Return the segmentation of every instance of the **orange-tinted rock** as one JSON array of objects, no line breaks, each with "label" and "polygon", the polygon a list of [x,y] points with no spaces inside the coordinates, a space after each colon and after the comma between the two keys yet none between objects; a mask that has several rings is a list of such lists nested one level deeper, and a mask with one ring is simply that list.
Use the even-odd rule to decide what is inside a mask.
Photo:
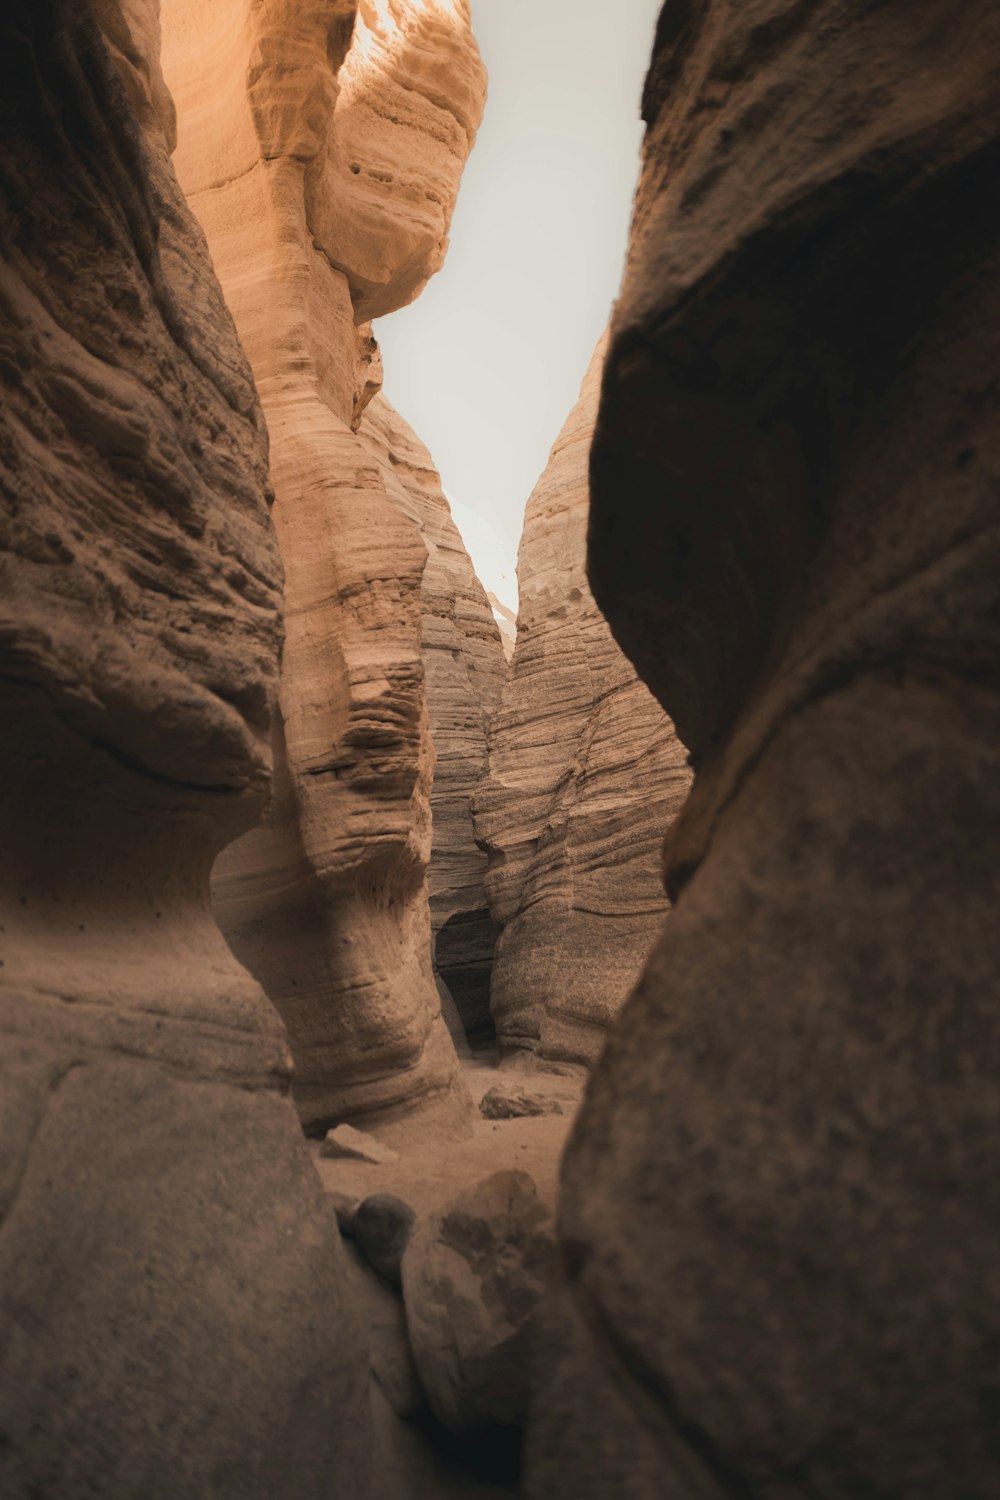
[{"label": "orange-tinted rock", "polygon": [[422,649],[429,720],[435,760],[431,797],[433,832],[428,882],[435,967],[444,1013],[460,1046],[492,1046],[494,1030],[490,1014],[490,972],[497,929],[488,909],[484,887],[486,857],[475,844],[471,808],[471,796],[485,768],[487,730],[507,670],[501,640],[492,609],[456,527],[429,452],[398,414],[381,395],[367,408],[358,433],[379,459],[389,490],[418,525],[428,554],[422,580]]},{"label": "orange-tinted rock", "polygon": [[491,853],[487,885],[492,911],[502,928],[494,959],[491,1000],[500,1046],[573,1062],[593,1062],[652,945],[668,903],[663,890],[660,851],[664,830],[682,803],[689,784],[684,752],[666,716],[618,649],[586,583],[587,459],[596,414],[605,346],[601,340],[579,396],[526,508],[518,565],[520,600],[515,654],[491,729],[488,773],[475,800],[477,835]]},{"label": "orange-tinted rock", "polygon": [[996,1413],[1000,1148],[997,918],[1000,862],[1000,196],[1000,11],[980,0],[928,4],[701,0],[664,7],[646,94],[647,137],[624,287],[616,312],[592,459],[590,579],[613,627],[694,754],[695,788],[666,848],[674,909],[594,1075],[564,1163],[560,1222],[567,1290],[530,1442],[528,1493],[539,1497],[820,1496],[833,1500],[985,1500],[1000,1490]]},{"label": "orange-tinted rock", "polygon": [[280,1021],[259,986],[233,958],[209,913],[208,876],[217,851],[259,817],[271,774],[268,729],[277,689],[282,571],[268,513],[266,438],[258,399],[203,241],[169,166],[174,114],[159,71],[156,4],[10,2],[0,21],[0,738],[4,767],[0,799],[0,1485],[4,1497],[303,1497],[364,1488],[367,1460],[364,1341],[345,1288],[343,1253],[287,1096],[289,1057]]},{"label": "orange-tinted rock", "polygon": [[202,225],[262,397],[270,434],[274,514],[286,575],[286,624],[273,810],[266,823],[220,860],[214,884],[216,909],[234,950],[260,979],[286,1021],[296,1064],[295,1093],[304,1122],[315,1130],[347,1117],[387,1129],[416,1106],[443,1129],[465,1129],[472,1112],[432,978],[425,874],[430,850],[431,751],[422,660],[422,580],[427,554],[420,531],[356,430],[379,380],[366,319],[409,301],[441,263],[452,204],[484,101],[482,69],[462,0],[390,0],[385,4],[164,0],[165,68],[180,110],[178,174]]}]

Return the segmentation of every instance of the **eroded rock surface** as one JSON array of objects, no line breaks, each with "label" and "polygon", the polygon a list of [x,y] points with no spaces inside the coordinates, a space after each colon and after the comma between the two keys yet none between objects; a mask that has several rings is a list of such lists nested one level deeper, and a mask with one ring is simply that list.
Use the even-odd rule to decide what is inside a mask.
[{"label": "eroded rock surface", "polygon": [[494,613],[455,525],[429,452],[381,394],[367,408],[358,433],[379,459],[387,487],[419,527],[428,555],[422,581],[423,623],[422,649],[429,720],[435,759],[431,799],[433,833],[428,879],[433,953],[446,1020],[450,1018],[456,1040],[475,1049],[492,1045],[495,1039],[489,1000],[490,974],[497,929],[489,911],[485,891],[486,857],[475,843],[470,799],[486,765],[486,737],[506,672],[504,651]]},{"label": "eroded rock surface", "polygon": [[484,79],[464,0],[323,0],[164,0],[165,66],[179,109],[178,175],[202,224],[262,398],[270,434],[274,514],[286,575],[286,637],[275,748],[275,801],[265,825],[234,846],[217,865],[213,899],[227,938],[282,1012],[296,1061],[295,1094],[303,1120],[314,1132],[344,1117],[390,1132],[417,1107],[428,1129],[466,1130],[471,1109],[433,983],[425,874],[430,850],[431,753],[422,656],[422,581],[427,554],[421,535],[356,430],[380,378],[368,320],[407,303],[441,263],[458,182],[482,111]]},{"label": "eroded rock surface", "polygon": [[504,1170],[466,1190],[442,1209],[418,1223],[402,1259],[402,1284],[411,1349],[425,1394],[436,1417],[456,1434],[473,1435],[495,1427],[514,1427],[524,1422],[533,1368],[533,1343],[536,1313],[552,1278],[554,1245],[552,1217],[527,1172]]},{"label": "eroded rock surface", "polygon": [[550,1095],[539,1093],[507,1081],[491,1088],[480,1101],[480,1113],[486,1120],[496,1120],[564,1113],[562,1103]]},{"label": "eroded rock surface", "polygon": [[413,1209],[403,1200],[391,1193],[372,1194],[361,1203],[354,1217],[352,1228],[355,1241],[371,1266],[386,1282],[397,1287],[401,1285],[401,1265],[404,1252],[411,1233],[415,1217]]},{"label": "eroded rock surface", "polygon": [[280,1022],[259,986],[234,960],[208,910],[208,875],[217,852],[259,816],[271,774],[268,729],[277,686],[281,569],[267,511],[266,438],[256,393],[200,233],[169,166],[174,114],[159,68],[156,3],[11,3],[0,18],[0,741],[5,770],[0,793],[0,1488],[5,1497],[301,1497],[365,1491],[368,1456],[364,1339],[345,1290],[343,1251],[286,1095],[290,1060]]},{"label": "eroded rock surface", "polygon": [[597,409],[606,340],[602,339],[585,377],[581,394],[553,448],[548,465],[528,503],[518,560],[520,606],[514,659],[491,727],[488,773],[476,797],[476,834],[491,853],[486,887],[494,917],[502,926],[493,966],[491,1004],[501,1050],[538,1052],[546,1058],[592,1063],[654,941],[668,903],[663,890],[660,851],[664,831],[682,804],[689,784],[684,752],[666,716],[618,648],[590,593],[585,576],[588,493],[587,460]]},{"label": "eroded rock surface", "polygon": [[999,1013],[996,932],[1000,854],[1000,452],[997,372],[1000,314],[1000,13],[992,4],[700,2],[664,7],[644,103],[648,130],[625,281],[616,314],[593,453],[589,572],[599,603],[695,757],[695,789],[666,850],[674,910],[596,1070],[564,1164],[561,1235],[566,1276],[562,1322],[535,1409],[528,1492],[539,1497],[733,1496],[985,1500],[1000,1488],[996,1420]]}]

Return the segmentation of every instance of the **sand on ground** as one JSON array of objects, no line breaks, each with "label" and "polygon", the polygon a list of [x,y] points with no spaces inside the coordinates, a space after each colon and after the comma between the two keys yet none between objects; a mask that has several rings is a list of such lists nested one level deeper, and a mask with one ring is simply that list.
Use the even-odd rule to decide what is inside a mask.
[{"label": "sand on ground", "polygon": [[523,1073],[472,1060],[464,1063],[465,1075],[476,1103],[496,1084],[523,1085],[528,1091],[557,1099],[564,1113],[496,1121],[477,1118],[468,1140],[448,1141],[421,1138],[419,1120],[415,1121],[412,1145],[393,1138],[399,1161],[377,1165],[350,1160],[325,1158],[320,1155],[320,1142],[312,1143],[315,1164],[325,1189],[360,1199],[377,1192],[391,1192],[407,1202],[419,1216],[435,1211],[464,1190],[499,1170],[520,1169],[530,1174],[542,1199],[555,1211],[559,1168],[562,1152],[580,1102],[584,1080],[581,1074]]}]

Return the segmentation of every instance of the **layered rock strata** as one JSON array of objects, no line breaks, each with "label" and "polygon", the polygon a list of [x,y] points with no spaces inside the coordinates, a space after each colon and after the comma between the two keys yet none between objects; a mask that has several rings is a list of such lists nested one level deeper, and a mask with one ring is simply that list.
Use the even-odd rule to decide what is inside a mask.
[{"label": "layered rock strata", "polygon": [[501,643],[505,658],[509,662],[513,656],[516,637],[516,624],[517,618],[515,612],[498,599],[494,593],[490,592],[486,595],[493,610],[495,620],[501,633]]},{"label": "layered rock strata", "polygon": [[178,174],[201,222],[261,394],[270,432],[274,517],[286,573],[286,639],[275,750],[276,801],[267,822],[220,860],[213,887],[217,913],[234,951],[261,981],[286,1022],[296,1063],[295,1095],[307,1128],[363,1117],[385,1132],[418,1105],[428,1128],[464,1129],[471,1110],[432,978],[425,874],[430,848],[431,753],[422,658],[422,580],[427,553],[418,528],[387,487],[382,469],[356,431],[379,379],[368,320],[409,302],[442,261],[457,184],[483,108],[484,79],[464,0],[265,0],[164,0],[165,67],[180,108]]},{"label": "layered rock strata", "polygon": [[985,1500],[1000,1489],[996,1396],[1000,1018],[996,933],[1000,861],[1000,419],[996,363],[1000,329],[1000,15],[990,4],[700,2],[664,7],[643,106],[648,129],[623,292],[616,313],[593,452],[589,571],[598,601],[695,757],[695,790],[666,847],[672,916],[596,1070],[564,1164],[561,1229],[565,1274],[562,1310],[530,1442],[531,1495],[907,1497],[914,1500]]},{"label": "layered rock strata", "polygon": [[495,616],[455,525],[429,452],[381,394],[367,408],[358,433],[381,464],[387,488],[418,526],[428,554],[422,580],[422,652],[430,729],[435,759],[431,796],[432,844],[428,874],[433,960],[444,1013],[458,1045],[478,1049],[494,1046],[495,1034],[490,1011],[490,975],[497,932],[485,895],[486,857],[475,844],[471,806],[472,794],[485,769],[487,731],[506,673],[505,657]]},{"label": "layered rock strata", "polygon": [[493,915],[502,928],[493,963],[491,1004],[501,1050],[589,1064],[594,1060],[653,943],[667,905],[659,859],[663,833],[685,798],[690,780],[683,749],[664,713],[617,646],[588,588],[585,575],[588,493],[587,460],[597,409],[606,340],[602,338],[589,367],[578,400],[552,450],[549,462],[526,507],[518,564],[520,602],[514,659],[491,727],[488,772],[476,797],[476,834],[490,855],[487,890]]},{"label": "layered rock strata", "polygon": [[208,910],[209,870],[218,851],[259,817],[270,775],[268,729],[278,681],[281,569],[269,520],[265,429],[254,386],[203,243],[169,167],[174,112],[158,66],[157,4],[11,1],[0,20],[0,738],[5,770],[0,796],[0,1489],[5,1497],[301,1497],[365,1492],[367,1455],[363,1340],[345,1291],[343,1252],[287,1097],[289,1059],[281,1023],[259,986],[234,960]]}]

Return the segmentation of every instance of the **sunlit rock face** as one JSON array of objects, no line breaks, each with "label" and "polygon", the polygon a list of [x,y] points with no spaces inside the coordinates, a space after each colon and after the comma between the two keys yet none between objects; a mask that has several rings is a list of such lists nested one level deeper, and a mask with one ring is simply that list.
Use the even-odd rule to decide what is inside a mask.
[{"label": "sunlit rock face", "polygon": [[159,68],[156,3],[49,4],[11,0],[0,21],[0,746],[5,767],[0,799],[0,1491],[6,1497],[296,1497],[365,1492],[365,1348],[342,1284],[342,1250],[287,1095],[289,1058],[278,1015],[223,941],[208,909],[209,870],[218,851],[259,817],[270,778],[269,722],[277,691],[282,570],[268,515],[266,436],[258,399],[205,247],[169,166],[174,114]]},{"label": "sunlit rock face", "polygon": [[431,797],[432,847],[428,874],[434,966],[444,1014],[459,1048],[492,1049],[496,1037],[490,1013],[490,973],[497,930],[487,904],[484,886],[486,857],[475,844],[471,807],[472,793],[485,769],[487,730],[504,679],[506,662],[494,613],[456,527],[429,452],[383,396],[377,396],[365,412],[358,434],[379,460],[387,488],[419,527],[428,556],[422,579],[422,645],[427,703],[435,760]]},{"label": "sunlit rock face", "polygon": [[1000,858],[1000,431],[997,376],[1000,303],[1000,11],[990,4],[702,3],[665,6],[644,101],[648,131],[623,292],[616,312],[592,459],[590,579],[617,635],[673,718],[696,763],[694,792],[667,845],[668,882],[676,901],[655,952],[597,1067],[563,1167],[564,1302],[528,1448],[532,1496],[667,1495],[985,1500],[1000,1490],[995,1418],[1000,1046],[996,943]]},{"label": "sunlit rock face", "polygon": [[443,1129],[464,1129],[470,1109],[432,977],[425,873],[430,850],[431,749],[422,656],[422,580],[427,554],[419,530],[355,430],[380,380],[368,320],[410,300],[440,264],[458,182],[483,105],[484,78],[465,5],[445,0],[330,4],[330,0],[164,0],[165,68],[180,114],[177,172],[204,231],[263,401],[270,435],[274,514],[286,575],[286,637],[276,742],[276,797],[269,820],[219,861],[214,882],[215,910],[233,948],[263,984],[286,1022],[296,1063],[295,1096],[308,1128],[360,1117],[385,1132],[417,1105]]},{"label": "sunlit rock face", "polygon": [[487,889],[494,917],[502,926],[494,961],[490,999],[502,1052],[539,1052],[544,1058],[592,1063],[653,944],[668,903],[663,889],[660,849],[663,833],[684,800],[690,780],[684,750],[663,711],[617,647],[586,583],[587,460],[597,410],[606,339],[601,340],[589,368],[578,400],[553,448],[549,463],[526,507],[518,565],[520,601],[514,658],[491,729],[488,770],[476,797],[476,834],[490,853]]}]

